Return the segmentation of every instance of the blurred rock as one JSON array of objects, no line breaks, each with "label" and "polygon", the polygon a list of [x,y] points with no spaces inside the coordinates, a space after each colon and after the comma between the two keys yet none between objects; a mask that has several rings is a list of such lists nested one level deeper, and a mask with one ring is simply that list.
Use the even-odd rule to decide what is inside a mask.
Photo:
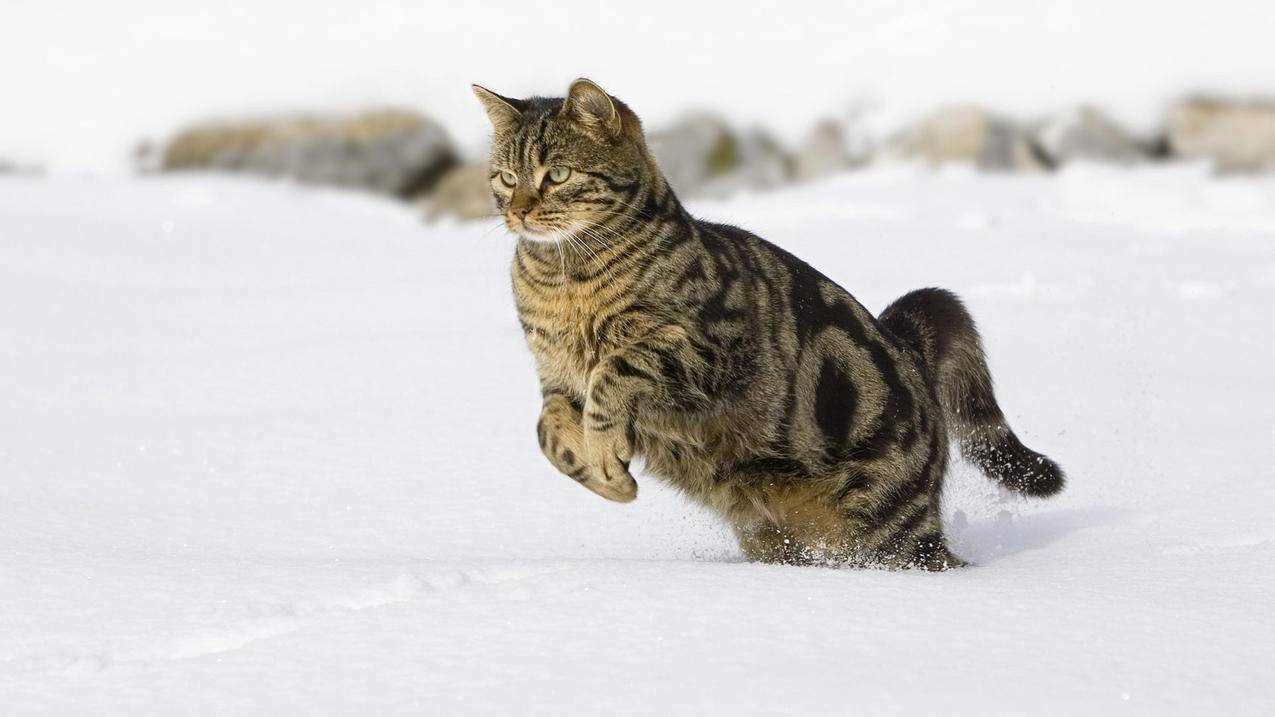
[{"label": "blurred rock", "polygon": [[1035,143],[1052,164],[1061,165],[1073,160],[1092,160],[1128,164],[1144,161],[1150,157],[1149,150],[1106,115],[1094,107],[1081,106],[1046,120],[1037,127],[1034,134]]},{"label": "blurred rock", "polygon": [[493,200],[488,167],[485,163],[458,166],[446,173],[437,183],[431,192],[420,197],[417,201],[424,211],[426,221],[433,222],[448,217],[463,220],[470,220],[495,216],[496,211]]},{"label": "blurred rock", "polygon": [[802,181],[813,179],[846,170],[853,165],[852,156],[847,143],[844,129],[840,124],[832,120],[823,120],[815,126],[796,151],[793,161],[793,174],[795,179]]},{"label": "blurred rock", "polygon": [[701,193],[706,196],[723,197],[742,191],[771,189],[787,183],[792,179],[792,159],[777,140],[764,130],[753,129],[737,137],[735,141],[736,164],[724,173],[712,177],[703,185]]},{"label": "blurred rock", "polygon": [[648,145],[672,187],[682,196],[725,196],[740,190],[772,188],[788,181],[791,176],[791,160],[773,137],[759,129],[739,135],[720,117],[705,113],[696,113],[685,116],[674,125],[649,133]]},{"label": "blurred rock", "polygon": [[1031,172],[1047,171],[1051,165],[1035,146],[1029,134],[1013,123],[974,106],[957,105],[939,109],[886,142],[877,153],[878,159],[895,160],[922,160],[935,167],[950,163],[970,163],[983,170]]},{"label": "blurred rock", "polygon": [[144,139],[134,144],[132,151],[133,165],[135,170],[142,174],[150,174],[163,171],[164,149],[159,143],[148,139]]},{"label": "blurred rock", "polygon": [[303,116],[203,124],[183,130],[159,152],[158,169],[164,171],[195,169],[221,170],[274,177],[285,177],[307,183],[357,188],[409,198],[427,190],[458,161],[452,143],[440,125],[412,111],[385,109],[344,116]]},{"label": "blurred rock", "polygon": [[684,116],[671,126],[648,133],[648,146],[673,189],[680,194],[688,196],[696,194],[710,179],[730,172],[738,164],[738,142],[730,128],[721,117],[706,113],[694,113]]},{"label": "blurred rock", "polygon": [[1185,101],[1170,110],[1167,122],[1167,141],[1170,154],[1176,157],[1192,159],[1210,159],[1219,172],[1251,172],[1275,170],[1275,100],[1233,100],[1197,98]]},{"label": "blurred rock", "polygon": [[13,175],[30,175],[39,174],[40,170],[35,167],[5,160],[0,159],[0,175],[8,174]]}]

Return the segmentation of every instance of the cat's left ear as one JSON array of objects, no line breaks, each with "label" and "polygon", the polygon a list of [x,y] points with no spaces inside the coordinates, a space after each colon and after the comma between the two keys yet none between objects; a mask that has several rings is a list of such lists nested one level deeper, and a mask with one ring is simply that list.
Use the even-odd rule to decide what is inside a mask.
[{"label": "cat's left ear", "polygon": [[585,78],[581,78],[573,82],[564,101],[563,112],[584,126],[602,133],[611,138],[619,137],[622,129],[621,115],[612,98],[597,84]]}]

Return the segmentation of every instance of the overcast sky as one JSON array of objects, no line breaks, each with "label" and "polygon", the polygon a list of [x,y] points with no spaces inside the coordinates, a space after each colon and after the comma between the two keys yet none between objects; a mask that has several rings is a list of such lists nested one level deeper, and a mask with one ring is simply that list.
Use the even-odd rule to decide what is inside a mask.
[{"label": "overcast sky", "polygon": [[722,110],[740,121],[766,124],[792,140],[820,116],[843,112],[854,101],[873,101],[879,122],[896,122],[940,102],[973,100],[1022,117],[1057,110],[1079,101],[1098,102],[1135,127],[1150,128],[1166,101],[1184,91],[1204,89],[1275,94],[1275,1],[1219,0],[1204,3],[1073,0],[1046,3],[1002,0],[919,2],[864,0],[828,8],[801,2],[694,5],[688,2],[465,2],[448,5],[400,0],[255,0],[251,2],[0,0],[0,156],[64,169],[123,170],[131,146],[142,137],[161,137],[184,121],[243,112],[317,110],[384,104],[406,104],[436,115],[465,147],[478,146],[488,128],[467,87],[475,81],[508,95],[560,93],[574,76],[588,75],[627,100],[651,125],[695,106]]}]

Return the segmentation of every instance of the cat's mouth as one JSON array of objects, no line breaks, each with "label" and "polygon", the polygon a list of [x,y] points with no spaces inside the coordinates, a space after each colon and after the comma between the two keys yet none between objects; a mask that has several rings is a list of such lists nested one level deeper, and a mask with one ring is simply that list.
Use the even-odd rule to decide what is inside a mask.
[{"label": "cat's mouth", "polygon": [[547,227],[530,222],[524,219],[510,218],[506,223],[509,229],[522,238],[532,241],[546,243],[559,243],[573,232],[573,227]]}]

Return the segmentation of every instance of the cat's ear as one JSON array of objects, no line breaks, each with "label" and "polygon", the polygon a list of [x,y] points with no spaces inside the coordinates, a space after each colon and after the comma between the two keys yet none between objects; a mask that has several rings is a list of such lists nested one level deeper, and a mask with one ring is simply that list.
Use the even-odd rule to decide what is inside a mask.
[{"label": "cat's ear", "polygon": [[612,98],[597,84],[585,78],[581,78],[573,82],[564,101],[563,112],[586,127],[603,133],[612,138],[618,137],[622,129],[621,115]]},{"label": "cat's ear", "polygon": [[496,132],[502,134],[516,127],[520,119],[522,110],[520,101],[504,97],[475,84],[470,86],[475,95],[482,104]]}]

